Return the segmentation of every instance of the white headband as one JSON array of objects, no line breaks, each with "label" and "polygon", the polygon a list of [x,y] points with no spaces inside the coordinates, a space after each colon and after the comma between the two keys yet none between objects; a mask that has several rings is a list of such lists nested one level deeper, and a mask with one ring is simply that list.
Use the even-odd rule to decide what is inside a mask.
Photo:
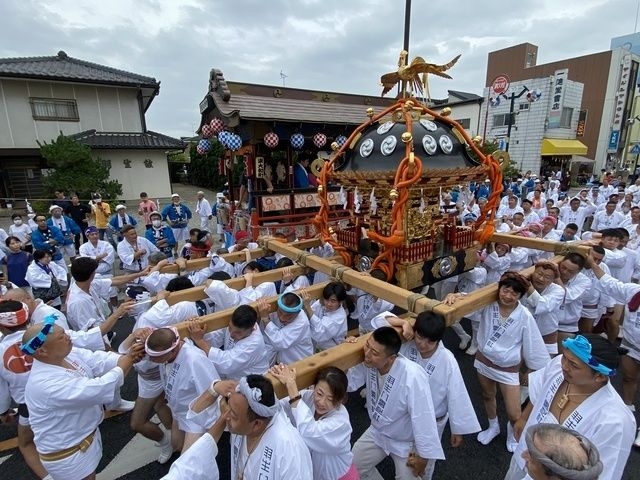
[{"label": "white headband", "polygon": [[279,409],[279,403],[277,402],[271,407],[265,405],[259,402],[262,398],[262,392],[258,387],[249,387],[246,377],[242,377],[239,382],[236,388],[236,392],[242,394],[247,400],[250,409],[256,414],[261,417],[267,418],[275,416]]},{"label": "white headband", "polygon": [[159,357],[168,353],[172,351],[179,344],[180,340],[180,336],[178,330],[173,326],[171,327],[165,327],[171,330],[175,335],[175,339],[170,347],[164,350],[160,351],[155,351],[150,348],[148,343],[150,336],[145,340],[145,351],[148,356],[153,357]]}]

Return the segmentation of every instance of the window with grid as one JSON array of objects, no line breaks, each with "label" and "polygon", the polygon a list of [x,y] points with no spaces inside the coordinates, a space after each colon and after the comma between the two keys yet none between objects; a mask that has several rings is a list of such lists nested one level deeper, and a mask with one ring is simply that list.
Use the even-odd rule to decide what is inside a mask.
[{"label": "window with grid", "polygon": [[63,99],[39,98],[31,97],[30,101],[33,118],[37,120],[75,121],[79,121],[76,99]]},{"label": "window with grid", "polygon": [[456,121],[465,129],[469,129],[470,127],[470,118],[465,118],[463,119],[457,119]]}]

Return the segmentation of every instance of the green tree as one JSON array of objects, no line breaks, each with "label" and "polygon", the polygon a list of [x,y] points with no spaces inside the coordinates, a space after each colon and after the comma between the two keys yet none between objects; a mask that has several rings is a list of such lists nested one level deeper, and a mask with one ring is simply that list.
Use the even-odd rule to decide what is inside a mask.
[{"label": "green tree", "polygon": [[48,167],[54,170],[42,179],[46,194],[53,196],[55,189],[63,189],[67,192],[76,192],[80,198],[90,198],[91,193],[99,193],[106,199],[114,200],[122,194],[122,185],[116,180],[109,179],[109,166],[98,158],[92,158],[90,148],[72,139],[61,134],[57,139],[50,142],[39,143],[41,156],[47,160]]},{"label": "green tree", "polygon": [[198,154],[196,148],[197,144],[195,142],[190,144],[190,162],[188,166],[190,184],[214,190],[221,190],[226,181],[226,177],[219,175],[218,165],[219,159],[224,156],[224,150],[220,143],[212,140],[212,149],[207,153],[203,155]]}]

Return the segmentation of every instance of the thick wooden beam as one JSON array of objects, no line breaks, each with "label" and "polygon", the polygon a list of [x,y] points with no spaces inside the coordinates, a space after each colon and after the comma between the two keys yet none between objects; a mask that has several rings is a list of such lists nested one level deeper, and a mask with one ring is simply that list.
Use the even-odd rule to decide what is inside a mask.
[{"label": "thick wooden beam", "polygon": [[[299,263],[324,273],[338,280],[363,290],[375,296],[388,301],[407,311],[417,313],[427,310],[435,310],[440,303],[436,300],[430,299],[423,295],[412,292],[366,275],[351,268],[329,260],[298,250],[292,245],[280,243],[271,239],[264,239],[265,247],[293,259]],[[447,319],[449,324],[454,322]]]},{"label": "thick wooden beam", "polygon": [[[230,308],[215,313],[199,317],[199,320],[204,324],[206,331],[211,331],[220,329],[228,326],[231,317],[236,308]],[[305,289],[312,300],[319,298],[324,288],[328,282],[324,282],[311,286]],[[175,325],[182,337],[187,336],[188,322],[182,322]],[[276,295],[264,299],[270,306],[271,311],[275,311],[278,296]],[[257,309],[257,302],[253,302],[248,304]]]},{"label": "thick wooden beam", "polygon": [[591,247],[586,245],[581,244],[581,242],[563,242],[547,240],[535,238],[529,238],[507,233],[494,233],[491,238],[492,242],[506,243],[512,246],[523,247],[544,251],[551,252],[558,255],[563,255],[574,252],[586,257],[589,253]]},{"label": "thick wooden beam", "polygon": [[[209,264],[209,258],[205,257],[186,261],[186,271],[198,270],[207,267]],[[246,257],[246,251],[233,252],[220,255],[220,257],[224,259],[229,263],[234,263],[240,261],[245,261]],[[299,248],[304,249],[320,246],[322,242],[317,238],[308,239],[289,243]],[[254,259],[262,257],[269,253],[267,249],[261,247],[259,248],[250,250],[251,258]],[[179,267],[173,263],[161,269],[161,273],[179,273]]]},{"label": "thick wooden beam", "polygon": [[[296,362],[291,365],[296,371],[296,383],[299,389],[307,388],[313,384],[318,370],[330,366],[335,366],[345,371],[350,368],[362,362],[364,358],[363,350],[363,346],[370,334],[370,333],[358,337],[357,343],[344,343]],[[272,382],[276,395],[280,398],[287,396],[286,387],[279,382],[276,378],[271,375],[267,374],[267,378]],[[412,314],[406,313],[398,316],[401,318],[407,318],[413,324]],[[395,328],[401,336],[402,333],[400,328]]]},{"label": "thick wooden beam", "polygon": [[[275,282],[282,280],[282,274],[285,268],[289,268],[292,275],[296,276],[308,273],[309,269],[298,265],[270,270],[255,274],[253,278],[253,287],[265,282]],[[196,301],[206,298],[204,291],[205,287],[203,285],[170,293],[166,300],[170,306],[180,301]],[[235,290],[240,290],[246,286],[246,282],[243,276],[223,281],[226,285]],[[342,262],[342,258],[338,256],[330,258],[338,263]]]}]

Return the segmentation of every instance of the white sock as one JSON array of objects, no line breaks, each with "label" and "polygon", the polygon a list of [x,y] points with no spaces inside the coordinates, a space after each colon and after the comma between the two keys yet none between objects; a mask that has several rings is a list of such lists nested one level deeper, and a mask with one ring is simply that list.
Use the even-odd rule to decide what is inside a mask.
[{"label": "white sock", "polygon": [[635,412],[636,411],[635,406],[636,405],[626,405],[628,409],[632,412]]},{"label": "white sock", "polygon": [[43,479],[41,480],[53,480],[53,476],[52,478],[50,474],[46,475],[48,476],[43,477]]},{"label": "white sock", "polygon": [[489,428],[499,428],[498,417],[496,417],[492,419],[490,418],[488,419],[489,423]]}]

